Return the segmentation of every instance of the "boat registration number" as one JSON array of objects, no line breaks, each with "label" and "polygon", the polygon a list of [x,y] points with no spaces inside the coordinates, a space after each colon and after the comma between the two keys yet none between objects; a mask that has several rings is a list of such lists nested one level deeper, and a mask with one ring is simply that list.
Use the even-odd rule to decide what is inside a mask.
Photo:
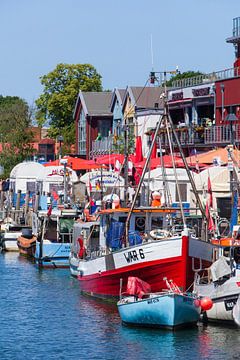
[{"label": "boat registration number", "polygon": [[153,298],[146,301],[148,302],[146,303],[150,304],[159,302],[159,299],[157,298]]},{"label": "boat registration number", "polygon": [[145,255],[143,249],[140,249],[136,250],[129,251],[126,253],[124,253],[124,256],[127,262],[128,263],[140,260],[141,259],[145,259]]},{"label": "boat registration number", "polygon": [[226,311],[231,311],[236,303],[237,302],[237,298],[235,299],[233,299],[225,300],[224,303]]}]

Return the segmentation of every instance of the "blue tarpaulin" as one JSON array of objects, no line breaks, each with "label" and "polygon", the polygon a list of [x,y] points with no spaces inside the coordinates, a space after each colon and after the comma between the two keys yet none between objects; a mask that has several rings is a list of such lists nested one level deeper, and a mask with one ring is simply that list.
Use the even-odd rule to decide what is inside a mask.
[{"label": "blue tarpaulin", "polygon": [[135,245],[140,244],[142,243],[142,239],[139,232],[137,231],[129,231],[129,237],[128,235],[129,245],[131,246]]},{"label": "blue tarpaulin", "polygon": [[107,235],[106,239],[108,247],[110,247],[113,249],[118,249],[122,247],[122,237],[124,233],[124,230],[125,224],[121,222],[116,221],[112,221],[110,225],[110,227],[107,233]]},{"label": "blue tarpaulin", "polygon": [[233,203],[231,217],[230,226],[230,230],[232,233],[234,225],[237,225],[238,221],[238,210],[237,212],[238,204],[238,195],[236,190],[233,196]]}]

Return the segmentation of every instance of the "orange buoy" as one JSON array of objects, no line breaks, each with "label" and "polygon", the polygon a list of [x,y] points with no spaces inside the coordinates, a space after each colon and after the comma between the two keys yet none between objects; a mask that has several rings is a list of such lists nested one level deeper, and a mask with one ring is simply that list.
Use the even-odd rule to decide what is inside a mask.
[{"label": "orange buoy", "polygon": [[208,297],[205,297],[200,300],[200,304],[202,311],[206,311],[211,309],[213,305],[213,301]]}]

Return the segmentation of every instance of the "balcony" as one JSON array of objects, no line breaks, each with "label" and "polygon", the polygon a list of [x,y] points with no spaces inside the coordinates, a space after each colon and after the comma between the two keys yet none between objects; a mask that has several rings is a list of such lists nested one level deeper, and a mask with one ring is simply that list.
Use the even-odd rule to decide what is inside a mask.
[{"label": "balcony", "polygon": [[113,152],[113,135],[109,136],[100,140],[98,140],[92,141],[92,151],[91,149],[90,156],[92,157],[96,156],[105,155]]},{"label": "balcony", "polygon": [[[179,141],[182,146],[190,145],[203,144],[204,142],[204,128],[200,126],[194,128],[192,127],[188,127],[176,128],[176,133],[178,137]],[[168,147],[169,145],[167,134],[165,129],[161,129],[160,132],[161,145],[164,147],[164,146]],[[175,137],[174,137],[172,132],[170,129],[170,133],[171,141],[174,146],[177,145]]]},{"label": "balcony", "polygon": [[[182,146],[190,146],[192,145],[202,147],[206,146],[225,145],[233,143],[240,143],[240,124],[235,124],[231,125],[220,125],[208,127],[199,126],[191,127],[186,127],[179,129],[175,129],[179,140]],[[162,147],[169,147],[169,143],[165,129],[161,129],[159,136],[160,136]],[[171,140],[173,145],[177,144],[175,139],[170,129]]]},{"label": "balcony", "polygon": [[234,141],[238,143],[240,142],[240,124],[235,124],[231,125],[220,125],[211,127],[204,130],[204,143],[207,144],[229,144],[233,142]]},{"label": "balcony", "polygon": [[237,68],[232,68],[207,74],[200,75],[195,77],[182,79],[180,80],[173,81],[172,87],[175,88],[182,88],[191,87],[204,84],[211,83],[216,81],[230,79],[228,78],[240,77],[240,67],[235,67]]}]

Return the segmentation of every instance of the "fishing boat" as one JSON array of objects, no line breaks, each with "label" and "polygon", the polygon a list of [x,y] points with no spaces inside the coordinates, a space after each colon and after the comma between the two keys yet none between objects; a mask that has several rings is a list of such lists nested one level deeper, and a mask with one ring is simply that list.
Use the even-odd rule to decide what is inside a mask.
[{"label": "fishing boat", "polygon": [[36,242],[37,236],[32,233],[32,229],[23,229],[22,232],[21,236],[18,237],[17,242],[18,247],[20,255],[26,256],[32,258],[34,257],[36,248]]},{"label": "fishing boat", "polygon": [[[80,285],[81,291],[86,294],[106,299],[119,296],[119,282],[122,278],[123,287],[127,286],[128,276],[138,277],[151,285],[152,291],[161,291],[165,285],[163,278],[167,275],[177,283],[182,291],[186,291],[193,283],[194,277],[192,266],[192,259],[199,258],[210,265],[212,258],[212,246],[206,241],[199,240],[187,226],[176,174],[176,184],[179,197],[179,208],[159,206],[137,206],[137,200],[150,159],[153,147],[162,122],[165,123],[168,133],[170,127],[175,130],[167,114],[167,106],[165,111],[157,126],[143,170],[139,183],[135,192],[133,200],[129,207],[102,208],[97,215],[99,223],[94,225],[95,241],[92,247],[91,232],[81,234],[83,225],[78,223],[76,227],[74,243],[79,247],[72,251],[70,255],[70,263],[74,265],[74,275],[77,275]],[[181,214],[183,231],[177,231],[170,220],[172,212]],[[189,174],[191,184],[201,211],[204,217],[205,211],[200,200],[193,180]],[[179,149],[182,155],[185,166],[189,171],[188,165],[184,157],[179,140],[175,134]]]},{"label": "fishing boat", "polygon": [[153,293],[150,286],[138,278],[132,277],[128,277],[127,295],[124,296],[120,291],[120,299],[117,304],[119,313],[123,324],[127,325],[149,327],[161,327],[173,330],[177,328],[196,325],[201,313],[201,303],[195,295],[181,292],[178,286],[173,282],[165,279],[167,289],[165,291]]},{"label": "fishing boat", "polygon": [[239,307],[240,299],[240,241],[233,238],[226,238],[213,241],[215,246],[216,260],[207,271],[203,269],[197,270],[194,286],[195,292],[201,297],[207,296],[211,298],[213,302],[213,308],[203,313],[203,321],[220,322],[225,322],[240,325],[240,305]]},{"label": "fishing boat", "polygon": [[69,261],[70,247],[72,239],[72,229],[75,219],[77,216],[77,211],[74,209],[53,209],[50,211],[38,211],[38,218],[36,222],[38,227],[37,234],[38,234],[36,242],[36,250],[34,255],[36,264],[38,267],[47,268],[62,268],[69,267]]}]

